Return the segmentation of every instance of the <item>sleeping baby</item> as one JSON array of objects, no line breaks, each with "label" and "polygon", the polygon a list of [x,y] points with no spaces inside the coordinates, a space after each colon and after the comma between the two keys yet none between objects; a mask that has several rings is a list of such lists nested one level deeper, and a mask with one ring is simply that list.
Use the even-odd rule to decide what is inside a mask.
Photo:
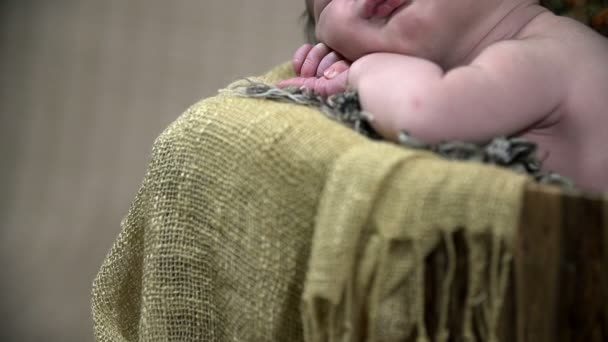
[{"label": "sleeping baby", "polygon": [[397,140],[399,132],[405,131],[414,137],[428,143],[456,140],[482,144],[498,136],[515,136],[525,138],[537,144],[544,170],[558,173],[571,179],[581,188],[596,192],[608,191],[608,39],[575,20],[555,15],[533,0],[310,0],[307,4],[310,14],[314,19],[316,36],[320,43],[314,46],[306,43],[296,51],[292,62],[298,77],[278,83],[280,87],[294,86],[308,88],[324,96],[342,92],[347,88],[357,90],[364,110],[373,116],[371,126],[388,140]]}]

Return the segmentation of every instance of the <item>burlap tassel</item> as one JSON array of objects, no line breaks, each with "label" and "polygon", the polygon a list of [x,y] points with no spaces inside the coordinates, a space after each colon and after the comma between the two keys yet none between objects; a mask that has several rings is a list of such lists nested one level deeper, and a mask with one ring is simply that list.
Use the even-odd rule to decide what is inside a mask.
[{"label": "burlap tassel", "polygon": [[454,239],[452,234],[445,232],[443,234],[443,240],[446,246],[447,260],[447,265],[445,274],[445,278],[443,282],[440,301],[439,318],[438,327],[435,339],[438,342],[447,342],[450,336],[450,333],[448,327],[448,317],[450,298],[450,293],[455,274],[456,268],[457,257],[455,249]]}]

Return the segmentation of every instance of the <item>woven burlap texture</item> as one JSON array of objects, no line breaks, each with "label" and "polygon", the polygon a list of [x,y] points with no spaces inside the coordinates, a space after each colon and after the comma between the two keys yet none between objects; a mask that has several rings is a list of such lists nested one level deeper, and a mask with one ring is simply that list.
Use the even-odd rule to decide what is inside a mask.
[{"label": "woven burlap texture", "polygon": [[[92,305],[95,335],[98,341],[356,341],[445,340],[448,336],[450,296],[456,261],[452,234],[458,229],[466,239],[467,291],[460,332],[467,339],[496,340],[496,325],[504,295],[514,229],[517,225],[526,178],[506,170],[470,163],[444,161],[429,153],[370,140],[304,106],[238,97],[222,94],[194,105],[156,139],[148,172],[123,224],[123,228],[94,281]],[[430,331],[425,324],[425,257],[440,248],[448,255],[434,311],[439,313],[435,330]],[[292,76],[290,65],[282,65],[257,80],[272,82]]]}]

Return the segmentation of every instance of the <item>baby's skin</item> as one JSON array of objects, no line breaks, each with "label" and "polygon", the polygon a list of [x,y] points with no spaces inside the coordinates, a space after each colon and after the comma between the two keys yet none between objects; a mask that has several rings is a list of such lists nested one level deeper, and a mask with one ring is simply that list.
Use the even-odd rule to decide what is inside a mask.
[{"label": "baby's skin", "polygon": [[520,136],[537,143],[544,170],[556,172],[572,179],[581,188],[596,192],[608,191],[608,39],[572,19],[556,16],[532,0],[312,0],[308,2],[316,21],[316,35],[320,43],[315,46],[307,44],[296,50],[292,63],[298,77],[278,83],[280,87],[292,86],[309,88],[322,95],[330,95],[344,91],[347,87],[358,91],[363,109],[373,116],[372,127],[388,140],[396,140],[401,130],[428,143],[452,140],[482,143],[498,136]]}]

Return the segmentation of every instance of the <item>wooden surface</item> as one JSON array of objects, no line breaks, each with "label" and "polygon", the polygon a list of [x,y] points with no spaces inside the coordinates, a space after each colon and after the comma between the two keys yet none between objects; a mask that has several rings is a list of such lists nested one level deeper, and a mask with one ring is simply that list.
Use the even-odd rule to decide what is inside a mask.
[{"label": "wooden surface", "polygon": [[[608,199],[562,192],[555,188],[530,184],[526,190],[515,249],[516,253],[511,276],[512,280],[504,303],[498,335],[501,341],[535,342],[578,341],[608,341]],[[451,319],[448,323],[451,332],[450,341],[460,341],[453,336],[459,336],[462,329],[462,316],[467,288],[467,250],[460,230],[454,236],[455,247],[458,258],[449,309]],[[446,253],[445,244],[428,256],[425,281],[427,285],[425,296],[425,320],[432,335],[436,330],[440,313],[437,309],[440,286],[445,276]]]},{"label": "wooden surface", "polygon": [[606,200],[587,196],[569,195],[545,187],[530,186],[526,192],[516,248],[515,271],[517,340],[534,342],[551,341],[608,341],[608,270],[607,266],[608,250],[606,246],[608,218]]}]

